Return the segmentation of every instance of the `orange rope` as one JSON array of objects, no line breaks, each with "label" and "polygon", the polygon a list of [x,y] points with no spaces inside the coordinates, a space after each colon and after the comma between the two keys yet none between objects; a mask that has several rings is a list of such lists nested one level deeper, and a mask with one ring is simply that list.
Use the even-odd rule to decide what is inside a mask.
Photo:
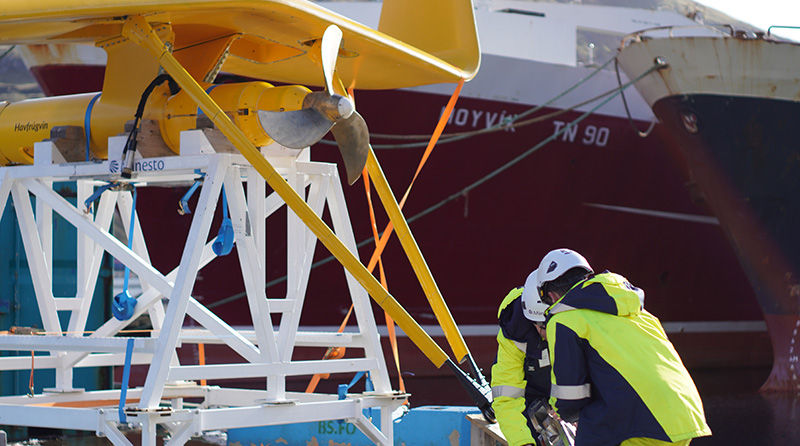
[{"label": "orange rope", "polygon": [[[322,359],[339,359],[344,356],[346,349],[345,347],[329,347],[324,355]],[[330,375],[328,372],[323,374],[314,374],[307,387],[304,393],[313,393],[321,379],[328,379]],[[342,333],[353,311],[353,306],[352,303],[345,317],[337,331],[338,333]]]},{"label": "orange rope", "polygon": [[[443,131],[457,100],[464,83],[464,79],[461,79],[446,106],[434,131],[423,155],[416,171],[408,187],[399,204],[400,210],[404,206],[413,185]],[[389,238],[393,231],[393,224],[389,222],[384,231],[368,264],[367,268],[370,272],[373,271],[378,259],[385,248]]]},{"label": "orange rope", "polygon": [[[441,135],[454,107],[464,83],[462,78],[457,85],[446,106],[440,118],[411,181],[399,204],[400,210],[404,206],[413,185]],[[378,263],[382,286],[388,291],[383,265],[380,257],[393,231],[393,226],[390,221],[387,225],[382,236],[378,239],[377,225],[375,221],[374,211],[371,200],[368,175],[366,167],[362,173],[365,183],[365,188],[370,210],[370,215],[376,247],[367,266],[368,270],[371,274]],[[401,391],[406,391],[400,370],[394,322],[388,313],[384,312],[388,331],[398,372],[399,386]],[[328,374],[314,374],[306,390],[307,394],[313,392],[321,378],[327,379]],[[340,327],[339,332],[342,332],[353,309],[352,303],[344,321]],[[352,88],[347,90],[352,99],[353,93]],[[325,355],[327,357],[332,348],[329,348]],[[344,354],[344,348],[340,347],[342,355]]]},{"label": "orange rope", "polygon": [[29,392],[28,396],[33,398],[34,394],[34,367],[35,369],[34,359],[35,355],[33,349],[31,352],[31,368],[29,380]]},{"label": "orange rope", "polygon": [[[404,393],[406,390],[400,367],[400,362],[394,322],[390,315],[384,310],[384,314],[390,342],[398,376],[398,380],[399,390]],[[373,204],[371,198],[371,190],[369,176],[367,169],[363,170],[362,175],[364,179],[365,191],[369,209],[369,213],[373,234],[376,244],[376,248],[379,238],[375,214]],[[388,285],[382,261],[379,256],[378,265],[381,284],[388,292]]]},{"label": "orange rope", "polygon": [[[197,344],[198,352],[198,364],[202,366],[206,364],[205,358],[205,354],[204,343],[199,343]],[[207,380],[205,379],[201,379],[200,381],[200,385],[205,386],[207,385]]]}]

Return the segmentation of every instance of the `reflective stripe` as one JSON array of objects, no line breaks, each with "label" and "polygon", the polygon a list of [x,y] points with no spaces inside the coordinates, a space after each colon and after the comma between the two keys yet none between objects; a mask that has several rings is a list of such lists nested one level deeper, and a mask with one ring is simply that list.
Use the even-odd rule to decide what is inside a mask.
[{"label": "reflective stripe", "polygon": [[541,359],[539,359],[539,367],[546,367],[550,365],[550,362],[549,353],[548,349],[542,349]]},{"label": "reflective stripe", "polygon": [[568,305],[558,302],[553,306],[548,309],[548,314],[550,315],[554,315],[554,314],[566,311],[575,310],[576,308],[572,306]]},{"label": "reflective stripe", "polygon": [[527,347],[527,343],[523,342],[513,341],[512,339],[512,341],[517,348],[523,352],[526,352]]},{"label": "reflective stripe", "polygon": [[551,397],[567,400],[577,400],[590,397],[591,393],[590,388],[590,384],[587,383],[582,385],[562,385],[552,384],[551,389]]},{"label": "reflective stripe", "polygon": [[499,386],[492,386],[492,398],[504,397],[517,398],[524,396],[524,389],[518,388],[513,386],[505,385]]}]

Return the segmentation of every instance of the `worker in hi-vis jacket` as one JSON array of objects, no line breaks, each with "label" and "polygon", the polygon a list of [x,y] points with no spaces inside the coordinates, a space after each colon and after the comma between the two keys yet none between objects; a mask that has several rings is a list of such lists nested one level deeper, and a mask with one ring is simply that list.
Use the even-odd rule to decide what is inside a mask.
[{"label": "worker in hi-vis jacket", "polygon": [[539,300],[536,287],[537,273],[535,271],[529,275],[524,287],[512,289],[503,300],[498,311],[498,320],[500,328],[497,336],[498,348],[496,363],[492,366],[491,381],[493,401],[492,406],[501,430],[510,446],[536,444],[534,427],[531,423],[530,412],[547,403],[550,392],[550,362],[548,356],[547,343],[543,340],[546,305]]},{"label": "worker in hi-vis jacket", "polygon": [[701,400],[692,379],[665,333],[658,319],[644,309],[644,292],[620,275],[608,272],[596,274],[583,256],[569,249],[558,249],[550,252],[543,258],[537,271],[536,284],[539,298],[550,306],[545,312],[551,374],[550,404],[564,421],[578,421],[575,446],[608,445],[634,446],[678,444],[687,446],[693,438],[712,434],[706,423]]}]

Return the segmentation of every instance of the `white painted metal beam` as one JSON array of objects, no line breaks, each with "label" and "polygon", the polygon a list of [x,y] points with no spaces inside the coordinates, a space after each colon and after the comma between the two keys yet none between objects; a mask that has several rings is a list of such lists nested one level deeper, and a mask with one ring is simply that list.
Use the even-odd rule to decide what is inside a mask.
[{"label": "white painted metal beam", "polygon": [[376,360],[371,358],[356,358],[350,359],[315,360],[305,361],[293,361],[288,363],[260,364],[247,363],[231,364],[218,364],[201,366],[197,365],[174,367],[170,369],[168,376],[170,380],[191,380],[203,378],[210,379],[233,379],[265,376],[279,374],[288,376],[299,375],[312,375],[316,373],[345,373],[371,370],[376,367]]},{"label": "white painted metal beam", "polygon": [[[65,358],[61,356],[36,356],[34,362],[36,370],[73,367],[95,367],[116,365],[120,365],[124,363],[124,353],[104,353],[84,354],[83,358],[73,365],[72,363],[66,364]],[[24,355],[20,356],[8,356],[0,357],[0,370],[30,370],[31,366],[31,360],[30,355]],[[140,364],[148,364],[152,362],[152,353],[134,353],[132,357],[131,363],[135,365]]]},{"label": "white painted metal beam", "polygon": [[59,336],[22,335],[6,335],[0,337],[0,350],[17,351],[71,351],[94,352],[125,352],[128,339],[134,339],[134,353],[152,353],[155,348],[155,339],[142,337],[132,338],[117,337],[109,338]]},{"label": "white painted metal beam", "polygon": [[342,419],[353,419],[360,415],[360,411],[366,406],[352,399],[301,404],[266,404],[261,406],[217,409],[200,410],[201,424],[202,430],[210,430],[285,424]]},{"label": "white painted metal beam", "polygon": [[164,326],[161,332],[154,357],[154,362],[149,368],[139,408],[154,408],[158,406],[169,369],[168,356],[172,355],[176,347],[179,333],[186,313],[190,297],[201,259],[201,249],[208,237],[212,219],[226,170],[231,158],[222,156],[211,162],[208,168],[200,194],[197,206],[184,249],[174,287],[171,294],[164,321]]},{"label": "white painted metal beam", "polygon": [[98,425],[96,409],[72,408],[39,406],[13,405],[0,404],[0,425],[27,426],[81,430],[88,431],[95,431]]},{"label": "white painted metal beam", "polygon": [[[364,346],[363,334],[348,332],[339,333],[334,332],[297,331],[295,347],[337,347],[341,346],[359,348]],[[221,344],[225,343],[223,339],[207,329],[190,328],[186,328],[181,331],[180,339],[183,344],[192,344],[196,343],[213,344]],[[236,332],[250,342],[258,342],[254,330],[237,328]]]},{"label": "white painted metal beam", "polygon": [[[28,191],[22,184],[16,181],[11,191],[16,211],[21,235],[31,273],[33,285],[40,314],[45,330],[52,333],[60,333],[62,329],[58,318],[52,291],[52,278],[47,265],[47,261],[42,250],[42,246],[35,221]],[[54,193],[53,191],[35,180],[36,185],[40,188]]]}]

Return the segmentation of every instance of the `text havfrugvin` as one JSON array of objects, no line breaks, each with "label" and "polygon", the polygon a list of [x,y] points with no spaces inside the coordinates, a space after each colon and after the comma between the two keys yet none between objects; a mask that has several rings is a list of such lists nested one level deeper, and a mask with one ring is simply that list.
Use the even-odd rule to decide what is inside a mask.
[{"label": "text havfrugvin", "polygon": [[47,130],[49,127],[49,123],[45,122],[27,122],[25,123],[15,123],[14,127],[14,131],[19,132],[37,132],[43,130]]}]

